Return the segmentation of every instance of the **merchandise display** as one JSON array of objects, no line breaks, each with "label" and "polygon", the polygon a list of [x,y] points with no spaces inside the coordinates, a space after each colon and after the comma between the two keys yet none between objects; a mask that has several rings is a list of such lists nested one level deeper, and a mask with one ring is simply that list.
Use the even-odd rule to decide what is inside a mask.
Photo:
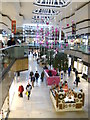
[{"label": "merchandise display", "polygon": [[77,91],[73,89],[74,90],[69,89],[68,92],[66,92],[62,89],[58,90],[58,88],[59,87],[55,86],[51,88],[50,91],[50,96],[53,103],[56,111],[79,111],[83,109],[84,103],[85,94],[84,94],[83,90],[79,90]]}]

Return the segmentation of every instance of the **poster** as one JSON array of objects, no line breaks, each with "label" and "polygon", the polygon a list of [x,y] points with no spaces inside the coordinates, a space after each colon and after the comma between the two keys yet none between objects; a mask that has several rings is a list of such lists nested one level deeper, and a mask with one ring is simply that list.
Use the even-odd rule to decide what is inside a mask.
[{"label": "poster", "polygon": [[16,21],[14,20],[12,20],[12,30],[11,28],[12,32],[13,33],[15,34],[16,32]]}]

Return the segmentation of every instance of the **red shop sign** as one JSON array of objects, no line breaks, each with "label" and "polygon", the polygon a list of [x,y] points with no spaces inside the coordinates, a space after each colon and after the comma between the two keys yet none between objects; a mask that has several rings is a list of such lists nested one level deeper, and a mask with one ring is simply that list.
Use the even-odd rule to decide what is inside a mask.
[{"label": "red shop sign", "polygon": [[12,20],[12,33],[16,34],[14,33],[16,33],[16,21],[14,20]]}]

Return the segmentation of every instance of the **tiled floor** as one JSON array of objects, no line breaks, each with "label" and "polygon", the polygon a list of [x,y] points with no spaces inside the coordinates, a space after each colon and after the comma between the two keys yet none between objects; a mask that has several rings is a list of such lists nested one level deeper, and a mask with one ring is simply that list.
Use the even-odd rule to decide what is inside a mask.
[{"label": "tiled floor", "polygon": [[[15,87],[15,93],[11,107],[11,112],[10,110],[9,118],[87,118],[88,116],[88,88],[90,85],[89,83],[82,79],[81,80],[81,81],[78,88],[75,89],[79,89],[82,88],[84,90],[85,94],[85,105],[83,111],[77,112],[56,112],[52,103],[49,95],[49,91],[50,87],[46,86],[46,84],[44,80],[43,84],[39,78],[38,84],[35,83],[35,87],[32,90],[31,96],[30,100],[27,100],[27,95],[26,97],[25,93],[23,98],[18,97],[18,87],[20,84],[24,85],[25,88],[28,81],[29,75],[29,71],[32,70],[35,72],[37,69],[41,74],[42,68],[36,63],[35,58],[34,60],[31,54],[29,57],[29,70],[24,72],[21,72],[20,75],[20,81],[19,79]],[[74,73],[72,73],[70,78],[66,75],[64,79],[68,81],[68,83],[71,88],[74,87],[73,82],[75,80],[75,76]]]}]

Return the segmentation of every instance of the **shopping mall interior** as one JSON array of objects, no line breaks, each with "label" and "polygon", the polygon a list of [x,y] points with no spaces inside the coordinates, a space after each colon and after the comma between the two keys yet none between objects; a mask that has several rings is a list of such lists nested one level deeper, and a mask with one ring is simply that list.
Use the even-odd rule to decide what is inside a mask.
[{"label": "shopping mall interior", "polygon": [[1,0],[0,3],[0,120],[5,120],[17,118],[53,118],[78,119],[83,119],[81,118],[90,119],[90,101],[89,97],[90,79],[90,21],[89,11],[90,7],[90,0],[28,0]]}]

